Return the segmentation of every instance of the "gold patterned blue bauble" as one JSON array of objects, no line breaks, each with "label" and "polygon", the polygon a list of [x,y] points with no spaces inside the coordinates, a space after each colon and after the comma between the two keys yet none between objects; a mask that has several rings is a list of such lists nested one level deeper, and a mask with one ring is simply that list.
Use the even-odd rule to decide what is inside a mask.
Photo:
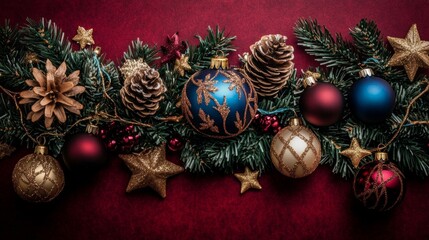
[{"label": "gold patterned blue bauble", "polygon": [[233,69],[228,69],[228,59],[225,57],[216,57],[211,60],[211,65],[210,69],[205,69],[195,73],[186,83],[183,89],[181,98],[183,115],[194,129],[205,136],[216,138],[227,138],[236,136],[244,131],[252,121],[257,109],[257,95],[251,82],[247,77],[238,71]]}]

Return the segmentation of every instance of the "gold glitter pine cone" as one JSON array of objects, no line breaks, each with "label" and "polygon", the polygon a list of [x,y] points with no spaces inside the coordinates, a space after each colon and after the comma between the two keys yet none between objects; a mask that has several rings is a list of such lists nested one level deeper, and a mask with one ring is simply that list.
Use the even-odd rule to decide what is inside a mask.
[{"label": "gold glitter pine cone", "polygon": [[67,118],[65,110],[75,114],[80,115],[80,110],[83,109],[83,105],[71,97],[84,92],[86,87],[82,86],[78,86],[80,70],[75,71],[68,76],[66,76],[67,65],[64,61],[58,68],[54,67],[49,58],[46,62],[46,75],[40,70],[36,68],[31,69],[35,80],[27,80],[25,81],[28,86],[32,87],[31,90],[25,90],[20,93],[21,101],[20,99],[19,104],[24,104],[33,103],[31,110],[27,115],[27,119],[35,122],[44,116],[45,120],[45,127],[50,128],[55,117],[59,122],[64,123]]},{"label": "gold glitter pine cone", "polygon": [[164,93],[166,92],[166,88],[163,81],[160,77],[160,75],[158,71],[150,67],[148,64],[144,63],[145,64],[139,64],[139,67],[132,72],[132,74],[127,77],[124,82],[124,85],[120,91],[121,98],[124,105],[129,109],[133,111],[137,114],[142,117],[150,116],[155,114],[159,108],[159,104],[164,98]]},{"label": "gold glitter pine cone", "polygon": [[258,42],[250,46],[251,55],[249,55],[244,67],[244,70],[251,80],[259,96],[263,96],[270,97],[274,96],[286,85],[287,81],[291,76],[294,68],[294,64],[292,61],[294,57],[293,53],[295,49],[291,46],[286,44],[287,37],[279,34],[264,35]]}]

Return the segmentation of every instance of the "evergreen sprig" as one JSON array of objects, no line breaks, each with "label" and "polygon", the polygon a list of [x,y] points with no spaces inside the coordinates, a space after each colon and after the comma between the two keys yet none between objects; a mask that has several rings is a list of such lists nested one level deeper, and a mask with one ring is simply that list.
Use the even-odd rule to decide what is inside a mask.
[{"label": "evergreen sprig", "polygon": [[[392,116],[383,123],[376,125],[368,125],[354,119],[347,106],[343,118],[336,124],[327,128],[317,128],[310,126],[321,141],[324,154],[322,164],[328,164],[333,167],[333,172],[347,178],[352,176],[356,170],[352,166],[349,160],[339,154],[340,150],[349,147],[351,137],[357,137],[363,147],[369,148],[376,147],[381,143],[385,143],[390,140],[405,115],[405,111],[410,103],[411,99],[423,91],[424,86],[421,81],[426,77],[421,74],[414,83],[409,82],[403,68],[394,68],[386,65],[393,53],[387,47],[375,22],[362,19],[350,32],[353,42],[346,41],[337,34],[336,42],[326,27],[318,24],[314,19],[300,19],[297,24],[295,30],[299,45],[304,47],[307,52],[328,68],[316,70],[322,74],[325,81],[332,82],[343,94],[347,103],[348,97],[348,92],[353,81],[358,78],[356,73],[363,67],[371,67],[377,75],[389,81],[396,94],[396,105]],[[387,148],[392,160],[397,163],[400,168],[406,172],[411,172],[419,176],[428,176],[429,166],[428,154],[423,143],[427,142],[427,133],[429,129],[426,125],[407,126],[401,130],[399,137]],[[423,99],[419,99],[411,109],[410,120],[417,120],[428,119],[428,108]],[[371,158],[365,158],[362,163],[368,162]]]},{"label": "evergreen sprig", "polygon": [[[184,52],[189,58],[189,63],[192,69],[181,76],[174,70],[174,62],[159,64],[159,49],[155,46],[149,46],[138,39],[132,42],[123,56],[122,63],[128,59],[143,59],[152,67],[158,70],[168,90],[156,116],[141,118],[122,104],[119,93],[124,80],[114,63],[94,53],[91,49],[74,51],[62,32],[53,22],[45,20],[37,21],[29,19],[25,27],[11,27],[8,21],[0,29],[0,86],[11,91],[18,92],[29,88],[23,81],[33,78],[31,71],[32,66],[45,71],[45,63],[48,58],[57,66],[65,60],[68,66],[67,75],[79,69],[81,80],[79,84],[86,87],[86,92],[75,98],[85,106],[80,116],[69,114],[65,124],[55,124],[53,129],[47,130],[40,122],[32,123],[23,118],[24,125],[32,136],[44,135],[52,155],[58,155],[64,142],[63,133],[73,134],[84,131],[87,122],[81,122],[70,130],[70,126],[83,118],[116,114],[123,120],[143,124],[135,126],[141,137],[140,142],[133,151],[137,151],[166,142],[173,136],[180,136],[185,142],[185,146],[181,153],[181,158],[187,170],[194,173],[225,172],[230,173],[241,167],[247,166],[254,170],[264,171],[271,166],[269,152],[272,135],[258,131],[252,126],[235,138],[221,140],[205,138],[192,129],[186,122],[164,121],[169,117],[181,116],[180,98],[183,86],[193,73],[209,67],[211,58],[222,53],[226,56],[236,48],[231,44],[236,37],[227,35],[224,29],[208,27],[206,36],[195,35],[200,43],[188,47]],[[309,69],[322,74],[321,81],[331,82],[342,92],[347,103],[349,89],[356,77],[356,73],[363,67],[372,67],[377,74],[390,82],[396,94],[397,103],[391,117],[384,123],[376,126],[364,124],[354,119],[347,106],[342,120],[330,127],[320,128],[308,125],[321,141],[323,153],[322,163],[332,166],[334,172],[346,178],[352,176],[355,170],[348,159],[339,154],[340,150],[348,147],[353,136],[359,138],[362,146],[368,148],[388,141],[398,127],[412,98],[421,92],[424,87],[421,83],[427,76],[419,75],[414,83],[408,82],[404,69],[385,66],[392,54],[384,42],[379,29],[373,21],[363,20],[350,30],[352,41],[347,41],[339,34],[333,35],[315,20],[300,19],[294,29],[299,45],[304,47],[307,53],[315,57],[325,68]],[[429,176],[429,161],[425,145],[429,131],[428,125],[412,125],[407,123],[393,143],[387,148],[392,159],[403,170],[421,176]],[[10,144],[19,144],[31,147],[35,144],[26,134],[22,126],[18,111],[13,100],[5,94],[0,93],[0,140]],[[298,101],[303,88],[301,79],[295,72],[285,87],[275,98],[263,98],[258,102],[259,108],[268,111],[284,109],[278,116],[281,124],[285,125],[290,118],[299,112]],[[420,120],[429,119],[429,108],[423,99],[419,99],[411,109],[409,120]],[[25,58],[29,53],[37,55],[37,61],[29,61]],[[29,106],[21,106],[24,117],[30,111]],[[113,120],[99,117],[99,125]],[[370,161],[367,157],[362,163]]]}]

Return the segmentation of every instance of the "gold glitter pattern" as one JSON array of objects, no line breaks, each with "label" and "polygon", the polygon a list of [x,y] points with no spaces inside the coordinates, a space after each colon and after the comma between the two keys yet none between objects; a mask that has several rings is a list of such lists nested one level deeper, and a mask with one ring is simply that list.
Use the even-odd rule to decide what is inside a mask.
[{"label": "gold glitter pattern", "polygon": [[258,181],[259,171],[256,171],[252,172],[247,166],[244,173],[235,173],[234,175],[241,183],[241,188],[240,193],[242,194],[246,192],[247,190],[252,189],[259,189],[257,190],[263,189]]},{"label": "gold glitter pattern", "polygon": [[349,148],[344,150],[339,153],[344,156],[345,156],[350,159],[354,167],[356,168],[358,167],[361,160],[367,156],[369,156],[371,155],[371,151],[361,148],[361,147],[357,139],[355,138],[352,139],[352,140]]},{"label": "gold glitter pattern", "polygon": [[312,131],[303,126],[300,125],[296,126],[288,126],[275,135],[272,142],[270,151],[271,159],[275,167],[283,174],[288,177],[297,178],[304,177],[312,173],[317,167],[321,158],[321,146],[319,141]]},{"label": "gold glitter pattern", "polygon": [[184,171],[183,167],[177,165],[171,162],[166,160],[165,144],[160,146],[151,148],[138,153],[126,154],[119,155],[120,158],[123,159],[128,168],[131,170],[132,174],[127,187],[126,192],[130,192],[142,188],[149,187],[156,191],[162,198],[166,198],[166,179]]},{"label": "gold glitter pattern", "polygon": [[218,81],[214,80],[217,75],[217,73],[212,79],[210,75],[211,74],[207,74],[204,81],[201,79],[195,81],[191,78],[193,83],[198,87],[196,91],[197,95],[197,100],[199,104],[201,104],[203,98],[206,105],[209,105],[210,102],[213,97],[210,93],[215,93],[218,89],[214,86],[217,82]]},{"label": "gold glitter pattern", "polygon": [[389,42],[394,49],[395,53],[389,61],[387,66],[404,66],[410,81],[413,81],[419,67],[429,68],[429,41],[421,41],[417,28],[416,24],[413,24],[408,32],[407,36],[403,39],[394,37],[387,37]]},{"label": "gold glitter pattern", "polygon": [[199,116],[202,121],[202,123],[200,123],[200,125],[199,129],[202,130],[209,129],[213,132],[217,133],[219,132],[218,127],[214,125],[214,120],[211,119],[209,115],[206,115],[204,111],[201,108],[199,111]]}]

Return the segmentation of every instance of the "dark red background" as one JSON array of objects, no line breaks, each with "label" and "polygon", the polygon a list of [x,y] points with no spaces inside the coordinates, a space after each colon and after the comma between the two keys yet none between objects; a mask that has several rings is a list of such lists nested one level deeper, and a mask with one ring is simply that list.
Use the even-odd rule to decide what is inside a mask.
[{"label": "dark red background", "polygon": [[[11,175],[15,162],[29,152],[21,149],[12,157],[0,160],[0,239],[246,239],[360,239],[364,238],[383,239],[429,239],[429,204],[428,199],[429,179],[424,181],[408,176],[408,189],[404,200],[398,208],[388,214],[375,214],[364,211],[354,200],[350,182],[332,174],[329,168],[322,166],[312,176],[299,180],[290,180],[273,171],[260,177],[262,191],[252,191],[240,196],[239,191],[240,185],[233,176],[198,176],[183,174],[169,180],[167,197],[164,201],[149,189],[125,195],[125,190],[130,174],[124,164],[117,158],[113,158],[108,166],[90,179],[78,181],[68,176],[65,190],[56,201],[49,204],[34,205],[23,202],[14,194],[11,181]],[[10,18],[13,23],[23,23],[26,17],[53,19],[65,32],[70,40],[78,27],[93,28],[96,44],[102,47],[108,58],[118,60],[131,41],[137,37],[150,44],[163,44],[166,35],[179,31],[181,39],[191,39],[194,34],[204,34],[208,25],[214,26],[218,24],[239,38],[235,42],[239,52],[247,51],[249,46],[265,34],[276,33],[286,34],[296,49],[296,67],[300,69],[314,63],[296,44],[292,28],[299,17],[311,17],[328,26],[331,31],[346,34],[362,17],[375,20],[385,36],[404,37],[411,25],[417,23],[422,39],[429,40],[428,4],[425,0],[413,1],[339,1],[331,0],[309,1],[243,1],[239,0],[195,1],[140,1],[136,0],[120,1],[31,1],[13,0],[0,3],[0,19]],[[235,54],[232,62],[237,62]]]}]

